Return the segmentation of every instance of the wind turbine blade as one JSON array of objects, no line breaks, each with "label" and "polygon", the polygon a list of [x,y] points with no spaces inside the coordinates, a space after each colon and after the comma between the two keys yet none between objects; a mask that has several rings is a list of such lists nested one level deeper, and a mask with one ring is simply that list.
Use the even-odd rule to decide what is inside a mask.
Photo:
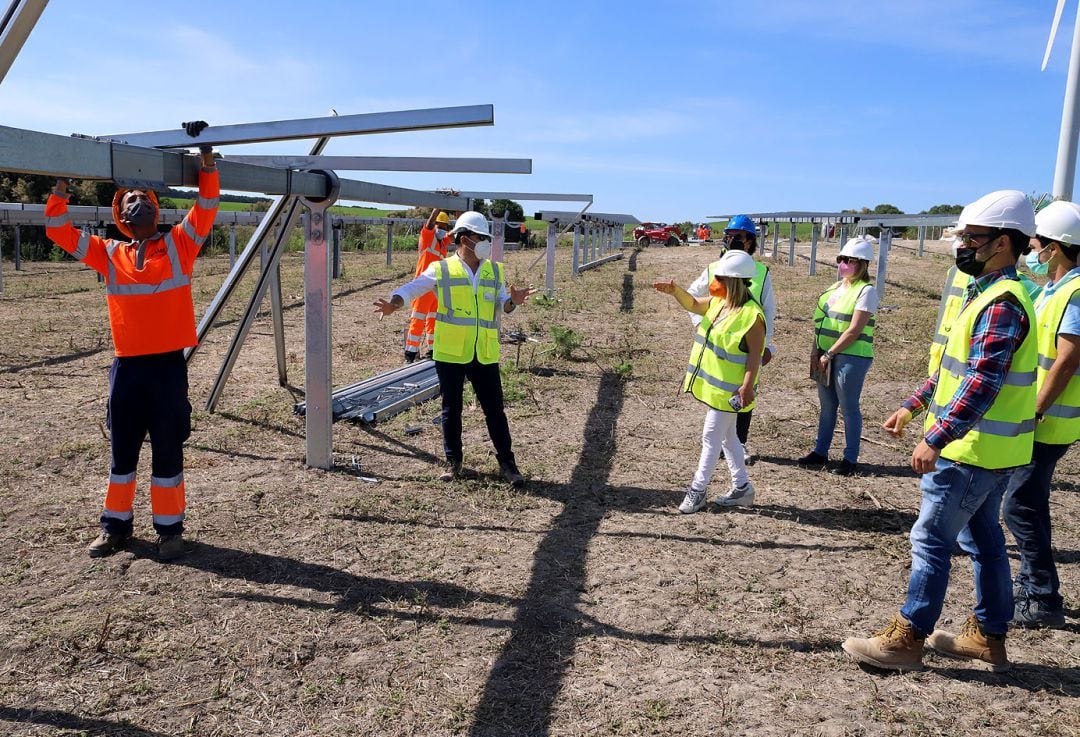
[{"label": "wind turbine blade", "polygon": [[1041,70],[1045,71],[1052,49],[1060,22],[1066,0],[1058,0],[1058,2],[1051,28],[1047,46],[1044,55]]}]

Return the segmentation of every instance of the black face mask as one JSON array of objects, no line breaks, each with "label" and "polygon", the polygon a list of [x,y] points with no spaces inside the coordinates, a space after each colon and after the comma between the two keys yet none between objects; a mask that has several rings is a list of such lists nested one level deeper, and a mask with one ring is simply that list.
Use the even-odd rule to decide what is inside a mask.
[{"label": "black face mask", "polygon": [[978,277],[985,270],[986,261],[982,261],[977,258],[977,254],[981,247],[976,248],[961,248],[957,249],[955,257],[955,264],[958,270],[973,277]]},{"label": "black face mask", "polygon": [[136,200],[123,208],[122,214],[123,220],[131,226],[137,227],[141,227],[154,224],[156,213],[154,207],[148,202],[141,200]]}]

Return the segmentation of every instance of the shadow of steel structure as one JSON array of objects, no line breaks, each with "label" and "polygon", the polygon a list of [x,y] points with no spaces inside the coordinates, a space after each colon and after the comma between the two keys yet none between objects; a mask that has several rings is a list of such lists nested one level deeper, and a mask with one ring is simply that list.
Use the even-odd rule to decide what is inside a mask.
[{"label": "shadow of steel structure", "polygon": [[[468,209],[468,199],[453,193],[429,192],[362,181],[340,179],[333,170],[261,166],[222,159],[218,165],[222,190],[263,193],[277,196],[197,327],[198,338],[203,338],[280,217],[283,224],[266,255],[255,296],[260,301],[272,282],[287,230],[305,207],[305,333],[306,459],[309,466],[329,469],[332,465],[331,342],[331,223],[327,211],[338,199],[459,210]],[[0,170],[38,175],[115,181],[119,186],[158,189],[173,186],[197,187],[199,158],[181,151],[195,146],[317,139],[309,155],[318,157],[331,137],[487,125],[494,123],[493,105],[474,105],[212,126],[203,130],[196,141],[182,129],[118,134],[98,137],[75,135],[69,137],[0,125]],[[0,82],[7,73],[46,6],[48,0],[13,0],[0,20]],[[216,384],[217,396],[251,322],[242,320]],[[277,299],[275,334],[281,310]],[[502,166],[522,168],[519,160]]]}]

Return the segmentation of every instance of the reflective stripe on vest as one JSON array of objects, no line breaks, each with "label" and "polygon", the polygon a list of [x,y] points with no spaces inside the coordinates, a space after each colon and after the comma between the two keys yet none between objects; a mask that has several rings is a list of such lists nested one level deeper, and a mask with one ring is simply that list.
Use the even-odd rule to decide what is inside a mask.
[{"label": "reflective stripe on vest", "polygon": [[438,307],[435,316],[435,343],[433,357],[436,361],[463,364],[475,359],[482,364],[498,363],[499,358],[499,328],[501,323],[502,305],[496,304],[502,280],[501,265],[486,259],[481,263],[475,292],[464,264],[457,256],[436,262],[436,292]]},{"label": "reflective stripe on vest", "polygon": [[933,340],[930,349],[927,376],[933,376],[938,369],[948,337],[948,329],[960,313],[968,285],[971,281],[971,277],[953,266],[949,270],[946,281],[946,285],[941,297]]},{"label": "reflective stripe on vest", "polygon": [[117,274],[113,258],[114,254],[121,244],[115,241],[109,241],[106,247],[108,257],[108,277],[106,285],[106,291],[108,295],[142,295],[159,293],[179,288],[190,286],[190,278],[182,271],[178,251],[171,235],[166,233],[164,240],[170,264],[172,276],[156,284],[147,284],[139,283],[121,284],[117,283]]},{"label": "reflective stripe on vest", "polygon": [[[941,452],[942,458],[987,469],[997,469],[1021,466],[1030,462],[1035,428],[1035,383],[1024,384],[1004,383],[990,408],[970,431],[961,438],[950,442]],[[945,329],[949,336],[940,364],[949,368],[938,372],[936,389],[924,423],[924,432],[930,429],[952,400],[962,383],[968,362],[975,323],[981,313],[992,303],[1010,294],[1027,314],[1030,328],[1021,345],[1012,357],[1011,372],[1019,377],[1035,370],[1037,354],[1036,325],[1032,303],[1025,289],[1017,279],[1000,278],[972,300]],[[966,367],[963,372],[957,373],[950,369],[956,366]]]},{"label": "reflective stripe on vest", "polygon": [[[831,308],[827,305],[829,296],[841,286],[844,282],[836,282],[820,296],[813,317],[816,328],[816,345],[821,351],[829,350],[849,327],[853,319],[857,301],[864,289],[872,287],[869,282],[859,282],[852,284]],[[876,322],[876,317],[872,315],[854,342],[844,349],[841,354],[873,358],[873,339]]]},{"label": "reflective stripe on vest", "polygon": [[[1070,302],[1080,298],[1080,278],[1074,276],[1061,285],[1047,298],[1040,301],[1037,312],[1038,326],[1038,346],[1037,391],[1041,391],[1050,370],[1058,355],[1057,345],[1058,331]],[[1068,445],[1080,439],[1080,368],[1078,368],[1054,402],[1043,414],[1043,421],[1036,425],[1034,438],[1037,442],[1055,445]]]},{"label": "reflective stripe on vest", "polygon": [[[728,402],[744,382],[748,355],[741,346],[747,333],[754,325],[759,317],[764,323],[764,314],[759,304],[750,299],[740,308],[722,316],[725,300],[713,299],[705,316],[699,324],[695,344],[691,352],[683,389],[714,409],[729,412],[734,411]],[[739,410],[743,413],[754,408],[755,402]]]}]

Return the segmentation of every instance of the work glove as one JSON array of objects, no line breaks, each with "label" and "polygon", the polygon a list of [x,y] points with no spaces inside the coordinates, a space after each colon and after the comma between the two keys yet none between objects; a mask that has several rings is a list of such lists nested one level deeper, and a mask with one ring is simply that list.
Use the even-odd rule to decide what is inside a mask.
[{"label": "work glove", "polygon": [[208,123],[200,120],[185,122],[181,124],[181,125],[189,136],[193,137],[197,137],[202,131],[208,127]]}]

